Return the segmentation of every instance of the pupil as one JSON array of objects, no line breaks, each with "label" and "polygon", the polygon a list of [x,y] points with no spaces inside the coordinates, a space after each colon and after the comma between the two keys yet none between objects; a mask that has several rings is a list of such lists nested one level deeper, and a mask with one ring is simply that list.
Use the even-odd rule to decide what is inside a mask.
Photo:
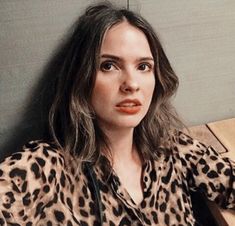
[{"label": "pupil", "polygon": [[109,68],[110,70],[112,65],[109,63],[108,62],[105,66],[105,68],[109,70]]}]

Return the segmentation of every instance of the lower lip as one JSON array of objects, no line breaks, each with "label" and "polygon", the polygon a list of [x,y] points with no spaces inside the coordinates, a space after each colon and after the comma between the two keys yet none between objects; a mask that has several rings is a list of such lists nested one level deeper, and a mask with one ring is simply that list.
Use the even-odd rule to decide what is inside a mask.
[{"label": "lower lip", "polygon": [[134,114],[138,113],[141,109],[141,106],[137,105],[139,106],[130,106],[132,107],[128,106],[118,106],[117,109],[118,111],[123,113],[130,114]]}]

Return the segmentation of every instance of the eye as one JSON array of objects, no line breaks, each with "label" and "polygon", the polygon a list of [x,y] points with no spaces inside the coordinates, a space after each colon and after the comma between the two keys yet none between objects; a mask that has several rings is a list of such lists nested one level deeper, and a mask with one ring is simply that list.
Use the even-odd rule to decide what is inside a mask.
[{"label": "eye", "polygon": [[111,61],[106,61],[102,63],[101,62],[100,68],[101,70],[105,72],[105,71],[109,71],[117,69],[116,65],[115,67],[115,62]]},{"label": "eye", "polygon": [[145,71],[151,71],[153,67],[150,63],[142,63],[138,65],[138,70]]}]

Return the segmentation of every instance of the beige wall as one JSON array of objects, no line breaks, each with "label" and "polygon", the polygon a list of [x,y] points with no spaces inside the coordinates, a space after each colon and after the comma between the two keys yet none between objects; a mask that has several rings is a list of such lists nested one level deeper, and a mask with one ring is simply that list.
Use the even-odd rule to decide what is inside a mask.
[{"label": "beige wall", "polygon": [[[234,43],[235,37],[235,1],[215,0],[181,0],[177,1],[165,0],[129,0],[130,8],[138,11],[151,22],[158,32],[171,62],[180,79],[180,88],[175,100],[175,105],[188,124],[198,124],[235,116],[235,47]],[[37,109],[39,96],[44,88],[39,85],[45,72],[46,66],[58,44],[62,41],[66,33],[80,13],[87,5],[97,1],[93,0],[56,0],[44,1],[14,0],[0,0],[0,152],[13,151],[28,139],[38,137],[38,124],[40,116]],[[118,5],[127,6],[127,0],[114,1]]]},{"label": "beige wall", "polygon": [[194,125],[232,117],[235,117],[235,1],[230,0],[180,0],[176,1],[168,0],[130,0],[130,8],[140,11],[153,26],[159,34],[168,56],[180,80],[180,86],[174,102],[180,114],[189,125]]},{"label": "beige wall", "polygon": [[[50,75],[46,72],[48,63],[51,59],[53,53],[60,44],[63,39],[74,22],[83,10],[90,4],[97,2],[97,0],[38,0],[34,1],[28,0],[1,0],[0,3],[0,153],[8,153],[20,147],[29,139],[39,139],[42,135],[40,126],[41,115],[39,107],[40,103],[40,96],[44,89],[43,80],[44,75],[53,77],[53,74]],[[125,7],[127,6],[127,0],[112,0],[113,3]]]}]

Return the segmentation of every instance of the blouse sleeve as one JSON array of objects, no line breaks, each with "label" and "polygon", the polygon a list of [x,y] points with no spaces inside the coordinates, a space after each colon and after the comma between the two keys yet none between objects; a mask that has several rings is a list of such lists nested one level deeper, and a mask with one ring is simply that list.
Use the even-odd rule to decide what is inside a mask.
[{"label": "blouse sleeve", "polygon": [[180,132],[177,138],[177,149],[180,156],[183,171],[190,190],[198,190],[202,192],[206,195],[208,199],[214,201],[218,204],[223,208],[235,209],[235,163],[231,160],[227,158],[221,156],[214,148],[210,146],[208,147],[202,143],[181,132]]},{"label": "blouse sleeve", "polygon": [[205,149],[203,156],[199,160],[196,166],[196,168],[193,172],[193,180],[196,187],[206,194],[209,199],[214,201],[218,204],[223,208],[235,209],[235,163],[228,158],[223,157],[210,146]]},{"label": "blouse sleeve", "polygon": [[49,145],[44,144],[37,142],[32,142],[27,144],[22,151],[14,154],[5,159],[0,165],[0,225],[28,225],[33,225],[32,218],[36,220],[43,211],[42,207],[42,203],[48,203],[53,197],[53,192],[55,184],[55,177],[54,179],[55,169],[53,172],[50,161],[56,153],[48,150]]}]

